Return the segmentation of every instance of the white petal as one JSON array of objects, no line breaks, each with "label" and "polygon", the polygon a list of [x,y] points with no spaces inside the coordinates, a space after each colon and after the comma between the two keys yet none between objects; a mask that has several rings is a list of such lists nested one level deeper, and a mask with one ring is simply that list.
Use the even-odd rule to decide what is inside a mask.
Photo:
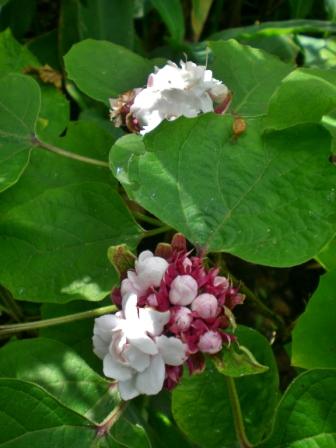
[{"label": "white petal", "polygon": [[121,364],[119,362],[112,358],[111,354],[107,354],[104,358],[103,363],[103,371],[105,376],[111,378],[115,379],[119,381],[123,381],[127,380],[131,378],[134,371],[132,369]]},{"label": "white petal", "polygon": [[167,324],[170,318],[170,311],[162,312],[149,308],[139,308],[139,318],[143,326],[147,332],[154,336],[157,336],[161,334],[165,325]]},{"label": "white petal", "polygon": [[152,357],[151,362],[148,368],[142,373],[138,373],[136,377],[136,389],[141,393],[149,395],[154,395],[160,392],[161,388],[162,389],[165,377],[165,367],[164,362],[162,356],[158,354],[158,355]]},{"label": "white petal", "polygon": [[93,343],[93,350],[94,352],[99,358],[104,359],[109,350],[109,343],[108,343],[99,336],[98,335],[94,335],[92,339]]},{"label": "white petal", "polygon": [[125,381],[119,381],[118,383],[118,387],[121,398],[126,401],[131,399],[134,398],[140,394],[140,393],[135,387],[135,378],[133,377],[132,379]]},{"label": "white petal", "polygon": [[122,300],[122,308],[124,313],[125,319],[136,322],[138,319],[137,299],[137,295],[133,293],[130,294],[125,296],[124,296]]},{"label": "white petal", "polygon": [[159,352],[162,356],[165,363],[172,366],[178,366],[183,364],[186,359],[186,352],[187,346],[179,339],[175,337],[168,337],[163,335],[156,338],[156,342],[159,350]]},{"label": "white petal", "polygon": [[149,355],[142,352],[135,347],[130,345],[128,345],[128,347],[123,351],[123,355],[126,360],[130,366],[139,372],[142,372],[149,366],[150,362],[150,357]]},{"label": "white petal", "polygon": [[104,315],[95,319],[94,328],[94,335],[98,335],[100,338],[109,343],[111,343],[110,342],[112,338],[112,331],[114,330],[118,327],[120,320],[119,318],[112,314],[107,314],[109,315]]},{"label": "white petal", "polygon": [[126,336],[129,343],[137,348],[144,353],[151,354],[149,355],[154,355],[158,353],[158,350],[154,341],[148,336],[144,332],[142,328],[138,328],[135,326],[131,326],[126,328]]}]

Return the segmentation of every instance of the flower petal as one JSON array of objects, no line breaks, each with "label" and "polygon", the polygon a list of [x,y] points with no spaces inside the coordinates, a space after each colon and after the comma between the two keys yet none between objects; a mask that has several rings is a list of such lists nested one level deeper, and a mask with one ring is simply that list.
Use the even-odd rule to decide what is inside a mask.
[{"label": "flower petal", "polygon": [[150,363],[150,356],[141,351],[135,347],[131,345],[128,345],[128,347],[124,349],[123,354],[124,357],[127,361],[130,366],[139,372],[143,372],[149,365]]},{"label": "flower petal", "polygon": [[93,344],[93,351],[99,358],[104,359],[109,350],[109,343],[104,340],[98,335],[94,335],[92,338]]},{"label": "flower petal", "polygon": [[169,337],[162,335],[156,338],[156,342],[159,352],[162,356],[165,363],[172,366],[178,366],[184,363],[186,359],[186,354],[187,346],[179,339],[175,337]]},{"label": "flower petal", "polygon": [[153,336],[157,336],[161,334],[165,325],[167,324],[170,318],[170,311],[162,312],[149,308],[139,308],[139,318],[145,330]]},{"label": "flower petal", "polygon": [[119,381],[118,383],[118,387],[121,398],[126,401],[131,399],[134,398],[140,394],[140,392],[136,389],[135,384],[135,378],[133,377],[132,379],[125,381]]},{"label": "flower petal", "polygon": [[157,354],[151,358],[151,362],[147,369],[143,372],[136,375],[136,389],[141,393],[149,395],[154,395],[160,392],[163,386],[164,381],[165,377],[165,367],[163,359],[161,355]]},{"label": "flower petal", "polygon": [[99,317],[95,319],[94,328],[94,335],[97,335],[106,342],[110,343],[112,336],[112,331],[114,330],[118,327],[120,320],[119,318],[112,314],[107,314],[109,315],[104,315]]},{"label": "flower petal", "polygon": [[124,314],[126,320],[132,321],[134,322],[138,320],[137,298],[137,295],[133,293],[132,292],[131,294],[124,296],[122,300],[122,307]]},{"label": "flower petal", "polygon": [[130,368],[123,365],[114,359],[112,357],[109,353],[104,357],[103,364],[103,371],[105,376],[111,378],[121,381],[129,380],[131,378],[134,371]]},{"label": "flower petal", "polygon": [[158,353],[158,350],[154,341],[150,337],[146,335],[142,328],[138,326],[134,326],[128,325],[125,331],[126,336],[129,343],[137,348],[142,352],[150,355],[154,355]]}]

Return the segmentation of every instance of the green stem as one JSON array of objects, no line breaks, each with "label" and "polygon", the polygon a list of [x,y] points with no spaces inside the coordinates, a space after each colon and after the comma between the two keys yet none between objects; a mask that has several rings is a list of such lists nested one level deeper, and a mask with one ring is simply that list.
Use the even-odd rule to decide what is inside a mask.
[{"label": "green stem", "polygon": [[228,389],[229,398],[230,400],[233,417],[236,434],[241,448],[252,448],[253,446],[249,441],[245,432],[245,430],[242,413],[240,405],[239,399],[234,380],[233,378],[226,376],[226,380]]},{"label": "green stem", "polygon": [[111,411],[111,412],[101,423],[97,425],[97,437],[102,437],[109,432],[111,428],[118,420],[124,411],[128,404],[128,402],[122,401]]},{"label": "green stem", "polygon": [[138,212],[132,211],[133,216],[137,219],[144,222],[151,224],[155,226],[162,226],[162,222],[159,220],[153,217],[151,217],[142,213]]},{"label": "green stem", "polygon": [[148,230],[144,232],[143,238],[145,238],[157,235],[163,233],[164,233],[168,231],[173,229],[171,227],[167,225],[163,225],[163,226],[153,229]]},{"label": "green stem", "polygon": [[0,335],[6,335],[18,333],[24,331],[29,331],[52,326],[64,324],[75,321],[90,318],[92,318],[117,311],[117,307],[114,305],[111,305],[94,309],[83,312],[73,314],[64,316],[36,321],[17,324],[4,325],[0,326]]},{"label": "green stem", "polygon": [[35,146],[40,147],[49,151],[65,157],[85,163],[93,165],[102,167],[109,168],[109,164],[106,162],[83,156],[79,154],[71,152],[42,141],[37,138],[39,137],[33,136],[32,138],[32,142]]}]

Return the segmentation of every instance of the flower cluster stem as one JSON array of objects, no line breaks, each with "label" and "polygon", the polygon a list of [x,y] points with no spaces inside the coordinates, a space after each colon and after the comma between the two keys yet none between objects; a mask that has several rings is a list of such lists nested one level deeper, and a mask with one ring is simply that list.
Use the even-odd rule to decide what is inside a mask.
[{"label": "flower cluster stem", "polygon": [[109,164],[104,161],[98,160],[75,153],[68,151],[53,145],[42,141],[36,136],[32,136],[32,142],[34,146],[42,148],[62,156],[85,163],[93,165],[102,167],[109,168]]},{"label": "flower cluster stem", "polygon": [[83,319],[92,318],[103,315],[107,313],[112,313],[117,311],[117,307],[114,305],[107,306],[90,310],[83,312],[53,318],[36,321],[17,324],[1,325],[0,328],[0,336],[13,334],[22,332],[27,331],[35,330],[52,326],[64,324]]},{"label": "flower cluster stem", "polygon": [[167,225],[163,225],[163,226],[153,229],[152,229],[145,231],[144,235],[142,236],[145,238],[150,237],[167,232],[168,231],[172,230],[172,228],[171,227]]},{"label": "flower cluster stem", "polygon": [[228,389],[229,398],[230,400],[233,417],[236,434],[241,448],[252,448],[253,446],[249,441],[246,434],[239,399],[234,380],[233,378],[226,376],[226,380]]}]

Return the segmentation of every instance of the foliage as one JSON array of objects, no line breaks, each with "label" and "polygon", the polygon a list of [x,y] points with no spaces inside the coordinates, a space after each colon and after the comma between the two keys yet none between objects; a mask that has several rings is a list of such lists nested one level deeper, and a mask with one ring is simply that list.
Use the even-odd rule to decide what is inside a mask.
[{"label": "foliage", "polygon": [[[225,0],[26,0],[0,0],[0,381],[1,421],[0,448],[41,447],[161,448],[171,446],[210,448],[253,447],[277,448],[336,447],[336,417],[334,399],[336,392],[335,330],[336,242],[336,175],[334,150],[336,146],[336,1],[330,0],[249,2]],[[205,256],[208,266],[217,266],[247,298],[237,312],[237,341],[207,359],[205,371],[190,376],[186,368],[182,381],[171,394],[164,391],[155,397],[139,397],[126,405],[120,401],[115,384],[103,377],[101,362],[92,352],[93,317],[115,310],[109,295],[124,273],[109,261],[121,246],[131,252],[154,248],[159,241],[168,242],[176,231],[186,235],[190,248]],[[123,128],[116,128],[109,118],[109,99],[145,85],[149,74],[169,59],[177,63],[185,58],[206,66],[232,93],[231,105],[224,115],[209,113],[164,122],[144,136],[129,133]]]}]

